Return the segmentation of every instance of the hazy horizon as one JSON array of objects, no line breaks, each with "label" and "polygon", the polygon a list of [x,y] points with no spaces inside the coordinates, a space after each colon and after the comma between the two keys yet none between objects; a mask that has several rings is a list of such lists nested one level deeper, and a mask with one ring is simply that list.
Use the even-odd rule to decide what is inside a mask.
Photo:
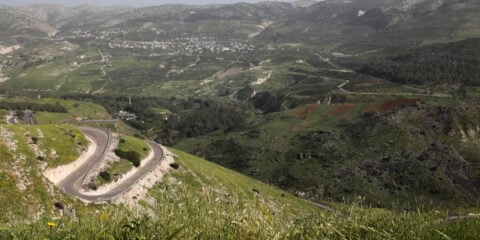
[{"label": "hazy horizon", "polygon": [[[135,7],[152,6],[156,5],[171,4],[184,4],[193,5],[216,4],[228,4],[242,2],[254,3],[263,2],[267,0],[179,0],[175,1],[169,0],[105,0],[101,1],[95,0],[81,0],[77,1],[57,0],[14,0],[16,1],[8,0],[0,0],[0,5],[16,6],[20,5],[41,4],[58,4],[68,6],[91,5],[108,6],[119,5],[123,5]],[[296,0],[282,0],[279,2],[292,2]]]}]

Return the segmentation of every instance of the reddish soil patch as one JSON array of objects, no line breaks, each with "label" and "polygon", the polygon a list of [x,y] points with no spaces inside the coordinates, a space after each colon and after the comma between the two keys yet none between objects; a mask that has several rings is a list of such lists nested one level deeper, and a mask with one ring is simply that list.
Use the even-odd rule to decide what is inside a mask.
[{"label": "reddish soil patch", "polygon": [[292,131],[295,132],[297,132],[303,129],[307,128],[311,125],[312,125],[313,122],[306,120],[304,121],[300,124],[293,127]]},{"label": "reddish soil patch", "polygon": [[381,103],[376,103],[374,104],[370,104],[364,107],[365,108],[361,111],[364,112],[372,112],[379,111],[379,110],[383,104]]},{"label": "reddish soil patch", "polygon": [[351,117],[350,113],[349,113],[351,109],[356,105],[354,104],[344,104],[337,106],[332,109],[331,108],[330,114],[333,115],[338,115],[342,117],[342,118],[346,118]]},{"label": "reddish soil patch", "polygon": [[302,128],[298,125],[297,125],[292,128],[292,132],[299,132],[301,129]]},{"label": "reddish soil patch", "polygon": [[309,115],[315,111],[319,106],[318,104],[310,104],[308,105],[307,105],[298,111],[296,112],[295,116],[298,118],[303,118]]},{"label": "reddish soil patch", "polygon": [[389,111],[405,106],[411,105],[416,103],[420,99],[396,99],[398,100],[393,100],[385,102],[380,106],[379,111],[384,112]]},{"label": "reddish soil patch", "polygon": [[368,82],[370,83],[362,83],[354,84],[355,87],[369,87],[375,85],[375,83],[374,83]]}]

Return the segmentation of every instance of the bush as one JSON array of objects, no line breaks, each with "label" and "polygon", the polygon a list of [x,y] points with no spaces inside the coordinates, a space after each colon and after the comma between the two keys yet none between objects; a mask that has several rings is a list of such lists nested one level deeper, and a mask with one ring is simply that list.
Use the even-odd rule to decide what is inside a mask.
[{"label": "bush", "polygon": [[124,151],[120,149],[116,149],[115,152],[115,154],[119,157],[127,160],[131,162],[135,167],[139,167],[140,165],[140,155],[138,152],[134,151]]},{"label": "bush", "polygon": [[111,181],[111,177],[109,172],[103,171],[101,173],[100,171],[100,176],[103,180],[107,182]]},{"label": "bush", "polygon": [[176,170],[178,170],[180,166],[178,166],[180,165],[176,163],[172,163],[171,165],[170,163],[170,167]]},{"label": "bush", "polygon": [[140,165],[140,159],[126,159],[129,160],[135,167],[139,167]]},{"label": "bush", "polygon": [[97,184],[93,183],[95,182],[90,182],[87,186],[88,188],[93,190],[97,190],[98,188]]},{"label": "bush", "polygon": [[31,137],[31,139],[33,144],[37,144],[39,139],[38,137]]},{"label": "bush", "polygon": [[59,209],[63,210],[65,208],[64,204],[60,202],[56,202],[55,204],[54,202],[54,206]]}]

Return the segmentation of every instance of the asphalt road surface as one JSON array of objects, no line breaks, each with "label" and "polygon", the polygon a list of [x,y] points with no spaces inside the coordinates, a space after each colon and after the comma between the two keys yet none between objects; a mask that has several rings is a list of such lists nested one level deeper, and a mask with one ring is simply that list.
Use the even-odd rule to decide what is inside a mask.
[{"label": "asphalt road surface", "polygon": [[153,169],[163,160],[163,152],[159,145],[153,142],[148,142],[154,154],[154,158],[146,164],[142,164],[134,175],[129,178],[106,193],[95,195],[90,194],[86,195],[81,193],[82,183],[88,172],[92,170],[96,164],[103,159],[108,147],[110,140],[110,132],[100,129],[88,127],[80,127],[79,129],[86,135],[94,141],[97,146],[95,153],[91,155],[87,161],[64,179],[58,184],[59,188],[68,194],[70,194],[87,201],[94,202],[107,200],[115,197],[127,191],[134,184],[145,175],[149,173]]}]

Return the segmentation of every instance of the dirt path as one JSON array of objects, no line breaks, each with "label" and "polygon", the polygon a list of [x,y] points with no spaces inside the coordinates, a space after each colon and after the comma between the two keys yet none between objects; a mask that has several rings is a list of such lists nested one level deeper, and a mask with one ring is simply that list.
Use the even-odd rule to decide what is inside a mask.
[{"label": "dirt path", "polygon": [[260,85],[264,83],[270,79],[272,75],[272,71],[269,71],[267,74],[267,76],[258,78],[257,81],[252,83],[252,85]]},{"label": "dirt path", "polygon": [[263,23],[256,26],[258,30],[254,32],[249,34],[249,38],[253,38],[259,35],[263,32],[269,27],[273,24],[273,21],[267,21],[263,22]]},{"label": "dirt path", "polygon": [[[425,93],[411,93],[391,92],[354,92],[344,89],[344,87],[350,83],[350,80],[346,80],[346,81],[339,85],[338,88],[340,93],[356,95],[385,95],[406,96],[426,96],[433,97],[446,98],[451,97],[450,95],[442,93],[434,93],[432,92],[431,94]],[[411,89],[420,90],[424,91],[424,90],[403,85],[403,86]]]},{"label": "dirt path", "polygon": [[21,48],[21,46],[19,45],[16,45],[7,47],[0,46],[0,55],[3,55],[8,54],[16,50]]},{"label": "dirt path", "polygon": [[109,77],[105,69],[108,65],[109,60],[105,55],[99,48],[98,51],[102,59],[99,61],[103,64],[102,65],[100,68],[101,71],[103,76],[107,79],[106,80],[102,87],[94,91],[95,94],[104,92],[104,89],[107,87],[108,83],[112,83],[113,82],[110,76]]}]

